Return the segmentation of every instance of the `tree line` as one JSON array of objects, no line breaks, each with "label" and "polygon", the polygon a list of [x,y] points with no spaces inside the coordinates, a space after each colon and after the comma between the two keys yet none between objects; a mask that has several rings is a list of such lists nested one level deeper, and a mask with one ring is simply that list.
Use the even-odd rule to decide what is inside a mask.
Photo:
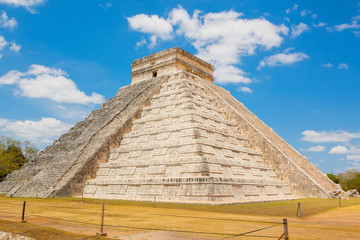
[{"label": "tree line", "polygon": [[4,180],[8,174],[10,174],[12,171],[20,169],[24,164],[36,157],[39,151],[36,146],[30,143],[29,141],[21,142],[5,136],[1,136],[0,139],[0,182]]},{"label": "tree line", "polygon": [[332,181],[338,184],[340,184],[344,191],[348,191],[353,189],[357,189],[360,193],[360,171],[359,171],[355,169],[351,169],[344,173],[341,173],[337,175],[331,174],[333,173],[327,175]]}]

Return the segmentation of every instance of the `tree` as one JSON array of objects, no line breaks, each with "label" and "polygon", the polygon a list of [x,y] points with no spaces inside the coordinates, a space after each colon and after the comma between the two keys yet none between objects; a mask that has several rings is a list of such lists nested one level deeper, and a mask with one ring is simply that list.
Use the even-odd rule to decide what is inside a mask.
[{"label": "tree", "polygon": [[341,173],[337,175],[331,174],[327,174],[330,179],[336,183],[339,183],[345,192],[353,189],[357,189],[360,193],[360,172],[354,169],[351,169],[344,173]]},{"label": "tree", "polygon": [[335,175],[331,173],[326,175],[334,182],[334,183],[339,184],[339,178]]},{"label": "tree", "polygon": [[30,160],[34,159],[37,155],[38,149],[28,141],[22,142],[15,140],[9,137],[2,136],[0,139],[0,181],[3,181],[8,174],[15,170],[19,169],[26,163]]}]

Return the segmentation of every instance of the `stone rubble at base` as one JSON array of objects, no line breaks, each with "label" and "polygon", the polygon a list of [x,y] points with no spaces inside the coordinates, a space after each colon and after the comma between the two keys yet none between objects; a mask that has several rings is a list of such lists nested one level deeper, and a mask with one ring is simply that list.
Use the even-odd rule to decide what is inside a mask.
[{"label": "stone rubble at base", "polygon": [[36,196],[41,197],[79,195],[94,198],[141,200],[191,203],[216,204],[243,202],[281,200],[308,197],[329,198],[331,192],[340,190],[335,184],[240,103],[227,91],[212,83],[213,66],[178,48],[172,48],[167,50],[133,61],[132,84],[121,88],[113,99],[109,100],[82,122],[77,124],[50,147],[46,148],[36,160],[8,177],[5,182],[0,183],[0,191],[15,196]]},{"label": "stone rubble at base", "polygon": [[0,240],[36,240],[33,238],[29,238],[31,237],[24,236],[17,234],[6,232],[0,231]]}]

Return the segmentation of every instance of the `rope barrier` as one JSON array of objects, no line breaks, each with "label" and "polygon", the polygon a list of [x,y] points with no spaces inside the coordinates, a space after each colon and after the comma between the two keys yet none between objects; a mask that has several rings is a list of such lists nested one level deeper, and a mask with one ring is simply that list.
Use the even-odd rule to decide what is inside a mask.
[{"label": "rope barrier", "polygon": [[[0,211],[0,213],[6,213],[6,214],[10,214],[11,215],[10,217],[17,217],[18,215],[17,213],[12,213],[12,212],[2,212]],[[5,215],[2,215],[5,216]],[[9,217],[9,216],[8,217]]]},{"label": "rope barrier", "polygon": [[[64,209],[77,209],[84,210],[95,211],[99,211],[99,209],[86,208],[72,207],[64,207],[58,206],[42,205],[36,205],[28,204],[27,202],[27,206],[41,207],[57,208]],[[23,205],[23,203],[13,203],[5,202],[1,202],[0,205],[1,207],[1,204],[16,205]]]},{"label": "rope barrier", "polygon": [[[177,230],[175,229],[154,228],[144,227],[137,227],[133,226],[119,225],[105,224],[103,225],[107,227],[124,228],[141,230],[162,231],[172,232],[187,233],[197,234],[216,235],[229,236],[234,237],[243,235],[244,234],[223,233],[206,232],[200,231]],[[85,222],[73,220],[59,218],[53,217],[45,216],[34,214],[27,214],[27,216],[33,217],[37,217],[56,220],[61,221],[75,223],[94,226],[100,226],[100,224]],[[273,237],[271,236],[258,236],[254,235],[251,237]],[[1,213],[14,214],[10,212],[0,211]],[[263,229],[247,232],[250,233],[262,230],[267,228],[263,228]],[[281,224],[277,224],[276,226],[280,225]],[[269,228],[271,227],[266,227]],[[229,238],[224,238],[227,239]]]},{"label": "rope barrier", "polygon": [[225,239],[229,239],[234,237],[243,236],[247,235],[247,234],[256,232],[271,228],[284,224],[282,223],[278,223],[278,224],[271,226],[258,229],[257,229],[250,231],[239,234],[234,235],[231,237],[223,238]]},{"label": "rope barrier", "polygon": [[23,203],[17,203],[7,202],[3,202],[2,200],[1,204],[15,205],[23,205]]},{"label": "rope barrier", "polygon": [[236,221],[245,222],[258,223],[275,224],[279,223],[279,222],[261,221],[249,220],[233,219],[219,218],[201,217],[188,216],[178,215],[159,214],[150,214],[153,215],[167,216],[178,217],[188,218],[203,219],[215,220],[228,221]]},{"label": "rope barrier", "polygon": [[160,231],[174,232],[187,233],[201,234],[218,235],[226,235],[231,236],[234,234],[228,233],[222,233],[206,232],[196,231],[180,230],[170,229],[156,228],[138,227],[129,226],[119,225],[113,225],[105,224],[104,226],[110,227],[121,228],[125,228],[141,230],[145,230]]},{"label": "rope barrier", "polygon": [[[222,239],[228,239],[241,236],[246,237],[272,238],[279,238],[274,236],[252,235],[248,235],[253,233],[278,226],[284,224],[277,222],[257,221],[247,220],[234,219],[218,218],[202,217],[198,217],[179,215],[157,214],[150,214],[155,215],[166,216],[187,218],[204,219],[224,221],[235,221],[248,222],[259,223],[274,224],[276,225],[261,228],[246,232],[238,234],[228,233],[218,233],[212,232],[194,231],[184,230],[168,229],[160,228],[140,227],[121,225],[103,224],[103,226],[115,228],[122,228],[142,230],[157,231],[162,231],[183,233],[200,234],[229,236]],[[34,214],[27,214],[27,216],[33,217],[37,217],[54,220],[67,222],[87,225],[96,226],[101,226],[100,224],[85,222],[74,220],[65,219],[53,217],[45,216]],[[64,207],[56,206],[42,205],[37,207],[47,207],[52,208],[71,209],[90,210],[99,211],[99,209],[78,208],[74,207]],[[18,203],[3,202],[4,204],[17,205],[23,205]],[[0,211],[0,213],[12,214],[15,215],[15,213],[11,212],[4,211]]]}]

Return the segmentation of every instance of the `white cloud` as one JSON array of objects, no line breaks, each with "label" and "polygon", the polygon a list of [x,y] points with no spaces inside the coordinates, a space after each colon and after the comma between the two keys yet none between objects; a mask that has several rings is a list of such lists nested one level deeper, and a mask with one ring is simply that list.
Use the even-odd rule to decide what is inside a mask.
[{"label": "white cloud", "polygon": [[342,31],[348,29],[358,29],[360,28],[360,24],[356,21],[354,21],[350,24],[345,23],[343,24],[337,25],[332,28],[327,29],[329,30],[333,30],[331,29],[338,31]]},{"label": "white cloud", "polygon": [[105,9],[108,8],[112,8],[113,7],[111,3],[109,2],[105,2],[107,3],[102,4],[104,3],[99,3],[99,6]]},{"label": "white cloud", "polygon": [[21,78],[23,75],[23,74],[17,71],[11,70],[13,71],[10,71],[4,75],[0,77],[0,85],[14,84],[18,82]]},{"label": "white cloud", "polygon": [[312,18],[315,19],[319,16],[318,15],[314,13],[314,14],[311,15]]},{"label": "white cloud", "polygon": [[321,145],[316,145],[318,146],[313,146],[306,149],[301,149],[302,151],[317,152],[322,152],[326,149],[325,147]]},{"label": "white cloud", "polygon": [[104,97],[94,92],[89,96],[77,89],[76,84],[71,79],[67,78],[67,74],[63,70],[55,68],[49,68],[45,66],[35,64],[30,66],[29,70],[27,72],[11,71],[0,77],[0,84],[16,84],[19,89],[20,95],[31,98],[47,98],[59,103],[95,104],[99,104],[104,102]]},{"label": "white cloud", "polygon": [[290,65],[303,60],[309,58],[306,54],[301,52],[296,52],[298,53],[281,53],[266,57],[260,62],[257,69],[259,70],[263,67],[268,66],[272,67],[273,66]]},{"label": "white cloud", "polygon": [[305,9],[301,11],[300,14],[303,18],[304,17],[307,15],[312,13],[312,11],[310,10]]},{"label": "white cloud", "polygon": [[137,42],[136,45],[137,48],[141,47],[146,44],[147,44],[147,43],[146,39],[142,39],[142,40]]},{"label": "white cloud", "polygon": [[18,53],[21,49],[21,45],[19,45],[14,42],[12,42],[10,48],[10,50],[15,52]]},{"label": "white cloud", "polygon": [[291,33],[290,37],[294,38],[300,35],[304,32],[309,30],[310,29],[306,24],[302,23],[301,23],[297,25],[292,25],[291,28]]},{"label": "white cloud", "polygon": [[0,35],[0,52],[6,45],[7,47],[8,43],[5,39],[4,36]]},{"label": "white cloud", "polygon": [[360,148],[354,147],[353,146],[349,148],[346,147],[341,145],[338,145],[336,146],[331,149],[330,148],[329,154],[360,154]]},{"label": "white cloud", "polygon": [[354,17],[350,20],[356,21],[360,20],[360,15]]},{"label": "white cloud", "polygon": [[307,130],[302,132],[303,137],[302,140],[310,142],[318,143],[323,142],[321,143],[330,142],[348,142],[353,139],[360,139],[360,132],[356,133],[352,133],[345,131],[341,130],[335,131],[321,131],[319,132],[311,130]]},{"label": "white cloud", "polygon": [[313,24],[314,27],[323,27],[327,25],[327,23],[321,22],[317,23],[319,24]]},{"label": "white cloud", "polygon": [[240,69],[234,66],[230,65],[221,65],[219,64],[217,69],[215,69],[214,75],[216,82],[223,84],[234,83],[251,83],[252,81],[250,78],[246,77],[247,73]]},{"label": "white cloud", "polygon": [[48,117],[50,118],[43,118],[38,121],[24,120],[26,121],[10,121],[6,119],[0,119],[0,131],[8,135],[13,136],[22,140],[29,140],[34,143],[49,143],[56,138],[61,134],[69,130],[69,128],[72,126],[54,118]]},{"label": "white cloud", "polygon": [[[141,14],[128,18],[129,26],[133,29],[141,32],[150,34],[150,47],[155,44],[158,37],[163,36],[163,39],[170,39],[175,35],[182,36],[193,45],[197,52],[197,56],[211,63],[215,66],[214,76],[216,81],[220,83],[248,83],[252,80],[247,77],[247,73],[235,66],[241,62],[241,57],[249,55],[253,55],[258,48],[265,50],[280,46],[283,40],[281,36],[288,34],[288,28],[283,25],[275,25],[263,18],[253,19],[248,19],[242,18],[243,14],[232,10],[215,13],[202,13],[196,9],[191,17],[188,12],[180,6],[171,10],[167,19],[161,18],[155,15],[152,16]],[[160,26],[164,26],[160,31]],[[155,22],[157,23],[154,28]]]},{"label": "white cloud", "polygon": [[345,154],[349,151],[348,150],[345,146],[338,145],[330,149],[329,154]]},{"label": "white cloud", "polygon": [[334,66],[330,63],[325,63],[327,64],[325,64],[320,65],[327,68],[331,68]]},{"label": "white cloud", "polygon": [[39,5],[45,2],[47,0],[0,0],[0,3],[6,4],[18,7],[19,6],[26,7],[30,7],[34,6]]},{"label": "white cloud", "polygon": [[15,7],[25,7],[29,12],[33,14],[37,12],[31,7],[34,7],[42,4],[46,2],[46,0],[0,0],[0,4],[6,4]]},{"label": "white cloud", "polygon": [[238,91],[248,93],[253,93],[253,90],[247,87],[243,87],[245,86],[238,88]]},{"label": "white cloud", "polygon": [[66,72],[60,69],[56,68],[51,68],[41,65],[34,64],[32,65],[31,65],[27,73],[29,75],[36,75],[47,74],[57,76],[66,75]]},{"label": "white cloud", "polygon": [[139,14],[132,17],[128,17],[127,19],[131,28],[134,30],[139,31],[145,33],[151,34],[150,40],[151,42],[149,46],[151,48],[153,48],[157,43],[157,39],[159,38],[163,40],[168,40],[172,38],[173,27],[172,26],[168,21],[163,18],[160,18],[156,15]]},{"label": "white cloud", "polygon": [[2,11],[0,17],[0,26],[6,28],[7,28],[11,30],[15,27],[17,26],[17,22],[14,17],[13,17],[9,19],[6,12],[4,11]]},{"label": "white cloud", "polygon": [[340,64],[339,64],[337,68],[340,69],[348,69],[348,65],[346,63],[342,63]]},{"label": "white cloud", "polygon": [[347,160],[360,161],[360,155],[347,155],[346,158]]},{"label": "white cloud", "polygon": [[295,3],[291,9],[290,8],[285,10],[286,14],[290,14],[293,10],[294,11],[298,9],[298,5],[296,4]]}]

